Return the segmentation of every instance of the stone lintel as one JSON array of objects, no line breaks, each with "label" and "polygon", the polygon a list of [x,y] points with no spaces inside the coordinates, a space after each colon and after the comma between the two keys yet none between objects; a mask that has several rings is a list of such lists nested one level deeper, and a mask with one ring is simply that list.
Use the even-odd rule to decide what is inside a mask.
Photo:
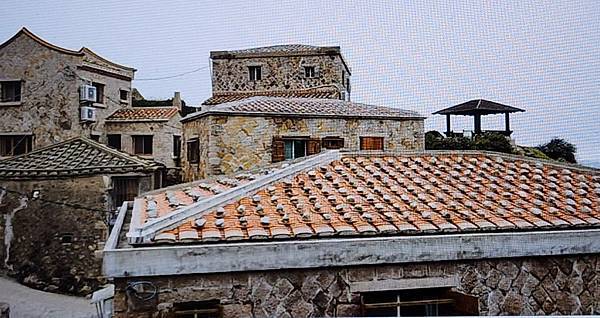
[{"label": "stone lintel", "polygon": [[362,266],[367,265],[466,260],[600,253],[600,229],[574,230],[456,234],[374,237],[339,239],[340,238],[272,242],[274,241],[242,243],[162,246],[119,249],[105,248],[104,259],[104,272],[109,277],[142,276],[156,276],[190,274],[310,268],[319,268],[337,266]]}]

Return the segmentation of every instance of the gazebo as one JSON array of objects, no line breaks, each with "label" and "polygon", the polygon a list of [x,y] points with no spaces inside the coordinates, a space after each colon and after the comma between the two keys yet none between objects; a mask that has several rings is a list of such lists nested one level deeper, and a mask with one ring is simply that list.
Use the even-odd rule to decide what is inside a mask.
[{"label": "gazebo", "polygon": [[509,113],[522,112],[526,110],[482,99],[477,100],[473,100],[434,112],[434,114],[446,115],[446,126],[447,128],[445,133],[447,137],[458,135],[461,133],[455,133],[451,131],[451,126],[450,115],[474,116],[474,134],[479,134],[483,132],[481,128],[481,116],[505,113],[505,130],[495,131],[497,130],[487,130],[487,132],[496,132],[509,137],[512,133],[510,126]]}]

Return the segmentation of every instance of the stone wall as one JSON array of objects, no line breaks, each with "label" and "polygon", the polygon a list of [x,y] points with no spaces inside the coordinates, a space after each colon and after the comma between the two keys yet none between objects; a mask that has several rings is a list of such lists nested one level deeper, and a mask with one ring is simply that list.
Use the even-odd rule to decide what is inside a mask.
[{"label": "stone wall", "polygon": [[177,163],[173,157],[173,135],[181,135],[181,129],[180,116],[176,115],[167,122],[110,122],[106,123],[106,134],[121,134],[121,150],[132,154],[134,153],[132,136],[137,135],[153,135],[153,152],[152,156],[143,156],[164,164],[167,168],[173,168],[177,167]]},{"label": "stone wall", "polygon": [[230,174],[241,171],[265,166],[271,163],[271,145],[273,136],[281,136],[285,137],[300,136],[315,138],[332,137],[334,136],[344,138],[346,150],[360,150],[360,136],[377,136],[384,137],[384,149],[387,151],[424,150],[423,120],[399,120],[320,118],[278,117],[224,116],[206,116],[183,124],[183,140],[189,140],[190,136],[202,136],[200,159],[200,164],[194,165],[187,164],[187,158],[182,159],[183,175],[184,181],[190,181],[216,174]]},{"label": "stone wall", "polygon": [[[212,82],[213,94],[228,92],[259,91],[277,91],[308,88],[329,85],[334,85],[346,92],[344,79],[348,79],[350,75],[339,55],[323,55],[319,56],[297,56],[240,58],[226,59],[212,59]],[[261,66],[262,74],[262,79],[258,81],[249,81],[248,66]],[[317,76],[313,78],[306,78],[304,66],[315,66]]]},{"label": "stone wall", "polygon": [[[0,134],[11,133],[34,134],[33,145],[34,149],[75,137],[80,136],[89,136],[94,133],[104,135],[104,119],[118,108],[128,106],[119,104],[119,89],[131,90],[131,82],[80,69],[83,60],[82,56],[65,54],[45,47],[27,36],[21,35],[12,42],[0,49],[0,80],[23,80],[21,104],[9,106],[0,104]],[[97,115],[98,121],[94,123],[84,123],[80,121],[79,86],[85,82],[84,78],[106,84],[105,91],[106,99],[104,105],[97,105]]]},{"label": "stone wall", "polygon": [[[480,315],[501,315],[600,314],[600,257],[596,255],[582,256],[543,257],[476,261],[446,262],[305,270],[292,270],[165,277],[148,277],[132,279],[116,279],[116,292],[114,304],[115,317],[172,317],[171,309],[175,303],[190,301],[219,300],[225,317],[274,317],[337,316],[360,316],[360,294],[352,291],[351,286],[357,282],[371,282],[375,284],[409,279],[454,277],[456,282],[455,290],[477,297]],[[125,292],[128,282],[148,280],[158,286],[158,297],[144,304],[127,296]]]},{"label": "stone wall", "polygon": [[[89,294],[106,281],[101,274],[102,252],[108,233],[107,218],[112,207],[112,200],[109,188],[110,180],[109,176],[93,176],[68,179],[16,181],[0,180],[1,213],[0,240],[1,259],[0,269],[15,277],[22,283],[34,288],[48,291],[82,295]],[[140,177],[140,192],[151,191],[153,177]],[[40,199],[33,199],[33,190],[40,190]],[[27,196],[14,193],[16,191]],[[72,204],[80,206],[75,208]]]}]

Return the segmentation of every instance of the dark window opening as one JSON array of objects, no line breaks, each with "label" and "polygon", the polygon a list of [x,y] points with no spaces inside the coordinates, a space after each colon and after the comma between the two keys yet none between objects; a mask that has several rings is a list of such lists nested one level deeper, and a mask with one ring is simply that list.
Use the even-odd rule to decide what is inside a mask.
[{"label": "dark window opening", "polygon": [[122,90],[122,88],[119,92],[120,97],[120,101],[123,102],[127,103],[128,101],[129,96],[129,92],[126,90]]},{"label": "dark window opening", "polygon": [[199,142],[198,138],[193,138],[195,139],[190,139],[187,143],[187,159],[189,163],[198,163],[199,161],[199,150],[200,152],[199,146]]},{"label": "dark window opening", "polygon": [[140,135],[138,136],[132,136],[134,152],[134,154],[145,155],[152,155],[153,151],[153,136],[151,135]]},{"label": "dark window opening", "polygon": [[21,102],[21,81],[2,81],[0,84],[0,102]]},{"label": "dark window opening", "polygon": [[249,73],[249,80],[252,81],[257,81],[262,79],[262,71],[261,66],[250,66],[248,67]]},{"label": "dark window opening", "polygon": [[298,158],[306,156],[307,150],[307,140],[285,140],[284,143],[285,156],[285,160],[289,160]]},{"label": "dark window opening", "polygon": [[139,189],[138,178],[128,178],[114,177],[113,180],[113,198],[114,208],[120,207],[125,201],[133,201],[138,194]]},{"label": "dark window opening", "polygon": [[63,244],[69,244],[73,243],[73,239],[74,235],[71,233],[64,233],[60,235],[60,243]]},{"label": "dark window opening", "polygon": [[322,147],[328,149],[340,149],[344,147],[344,139],[339,137],[326,137],[322,139]]},{"label": "dark window opening", "polygon": [[175,136],[174,134],[173,139],[173,157],[176,158],[180,158],[181,152],[181,136]]},{"label": "dark window opening", "polygon": [[95,82],[91,84],[96,88],[96,103],[104,104],[104,89],[105,85],[100,83],[95,83]]},{"label": "dark window opening", "polygon": [[305,73],[305,77],[308,78],[312,78],[316,77],[316,70],[315,66],[305,66],[304,69]]},{"label": "dark window opening", "polygon": [[207,301],[193,301],[178,303],[174,303],[173,310],[176,318],[217,318],[222,317],[222,312],[219,300],[209,300]]},{"label": "dark window opening", "polygon": [[443,316],[478,315],[478,301],[476,297],[454,292],[449,288],[425,288],[423,289],[418,289],[395,291],[373,292],[365,293],[361,294],[361,303],[363,316],[376,317],[395,317],[410,316],[414,317],[435,316]]},{"label": "dark window opening", "polygon": [[121,144],[121,135],[119,134],[108,134],[107,137],[107,142],[108,146],[118,150],[121,150],[122,145]]},{"label": "dark window opening", "polygon": [[24,154],[30,152],[32,149],[32,145],[33,135],[0,135],[0,156],[12,156]]},{"label": "dark window opening", "polygon": [[384,142],[383,144],[384,138],[382,137],[360,137],[360,150],[372,150],[383,151],[384,149]]},{"label": "dark window opening", "polygon": [[93,141],[99,142],[100,138],[100,135],[98,134],[91,134],[90,137],[90,139],[95,140]]}]

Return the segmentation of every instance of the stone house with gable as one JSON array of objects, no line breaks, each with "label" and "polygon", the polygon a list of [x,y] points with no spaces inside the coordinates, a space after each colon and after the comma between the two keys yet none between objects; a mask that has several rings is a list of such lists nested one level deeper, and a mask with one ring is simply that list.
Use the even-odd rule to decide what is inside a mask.
[{"label": "stone house with gable", "polygon": [[230,174],[245,170],[263,167],[273,162],[288,160],[318,153],[323,149],[411,151],[424,149],[424,117],[418,113],[401,109],[350,102],[350,70],[338,47],[321,47],[305,45],[280,45],[241,50],[211,52],[213,96],[203,103],[203,110],[183,117],[182,170],[184,182],[219,174]]},{"label": "stone house with gable", "polygon": [[210,56],[212,64],[212,97],[205,101],[203,105],[210,106],[254,96],[325,98],[350,100],[350,81],[351,71],[341,53],[340,47],[325,47],[297,44],[293,44],[225,51],[210,51]]},{"label": "stone house with gable", "polygon": [[139,194],[162,186],[161,181],[163,166],[154,162],[118,151],[87,138],[78,137],[0,161],[0,247],[1,269],[28,286],[49,291],[83,295],[88,294],[106,281],[101,272],[102,251],[115,209],[124,202],[132,200]]},{"label": "stone house with gable", "polygon": [[448,151],[400,153],[344,152],[332,150],[285,165],[278,165],[259,171],[220,176],[150,192],[136,198],[132,205],[123,205],[104,251],[104,271],[115,283],[114,317],[176,317],[195,315],[218,317],[327,316],[536,315],[600,314],[600,171],[596,169],[498,153],[475,151]]},{"label": "stone house with gable", "polygon": [[[179,183],[181,179],[181,116],[184,108],[179,92],[175,92],[174,97],[168,105],[163,104],[148,106],[137,106],[119,109],[107,117],[105,127],[108,146],[164,164],[166,168],[165,184],[172,184]],[[150,100],[145,102],[150,105]]]},{"label": "stone house with gable", "polygon": [[[0,45],[0,157],[8,157],[25,153],[38,148],[79,136],[85,136],[106,143],[105,119],[118,109],[131,106],[131,82],[134,77],[135,69],[112,62],[84,47],[76,51],[59,47],[45,41],[24,27],[11,38]],[[95,87],[96,94],[85,97],[90,101],[81,101],[81,91],[84,84]]]}]

